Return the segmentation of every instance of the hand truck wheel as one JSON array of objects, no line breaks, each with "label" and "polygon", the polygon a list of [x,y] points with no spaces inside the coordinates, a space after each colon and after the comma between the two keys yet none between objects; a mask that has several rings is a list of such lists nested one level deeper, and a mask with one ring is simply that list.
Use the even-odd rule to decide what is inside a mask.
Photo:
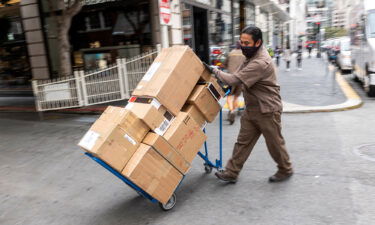
[{"label": "hand truck wheel", "polygon": [[204,167],[206,174],[210,174],[212,171],[212,167],[209,165],[205,163],[204,166]]},{"label": "hand truck wheel", "polygon": [[162,210],[167,211],[171,210],[174,207],[176,203],[177,197],[176,199],[176,195],[174,192],[171,197],[166,204],[160,203],[159,202],[159,206],[160,206]]}]

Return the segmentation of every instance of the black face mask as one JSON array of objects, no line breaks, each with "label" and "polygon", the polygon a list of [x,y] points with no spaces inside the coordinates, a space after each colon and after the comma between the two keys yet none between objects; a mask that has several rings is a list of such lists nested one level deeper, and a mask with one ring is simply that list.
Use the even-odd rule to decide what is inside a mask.
[{"label": "black face mask", "polygon": [[250,58],[253,57],[256,53],[260,46],[257,47],[253,46],[241,46],[242,53],[246,58]]}]

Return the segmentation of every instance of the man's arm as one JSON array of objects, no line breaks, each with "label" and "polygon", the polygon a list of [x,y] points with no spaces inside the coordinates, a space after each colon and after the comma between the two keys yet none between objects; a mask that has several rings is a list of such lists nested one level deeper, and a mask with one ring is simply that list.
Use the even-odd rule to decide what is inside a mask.
[{"label": "man's arm", "polygon": [[213,69],[215,70],[213,71],[215,75],[218,79],[226,84],[231,86],[240,84],[241,82],[241,80],[234,75],[229,73],[227,73],[217,69]]}]

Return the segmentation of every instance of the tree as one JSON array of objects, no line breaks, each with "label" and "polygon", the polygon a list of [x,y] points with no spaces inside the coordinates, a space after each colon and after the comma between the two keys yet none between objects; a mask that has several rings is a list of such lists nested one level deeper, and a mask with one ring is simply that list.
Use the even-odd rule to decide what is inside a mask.
[{"label": "tree", "polygon": [[59,76],[68,76],[72,74],[71,57],[69,36],[68,36],[71,23],[72,19],[81,9],[83,5],[83,0],[47,0],[47,2],[51,16],[55,20],[56,24],[57,38],[58,43],[59,59],[60,63],[59,70]]},{"label": "tree", "polygon": [[325,30],[325,37],[326,39],[345,36],[347,35],[347,30],[343,28],[331,27],[327,27]]}]

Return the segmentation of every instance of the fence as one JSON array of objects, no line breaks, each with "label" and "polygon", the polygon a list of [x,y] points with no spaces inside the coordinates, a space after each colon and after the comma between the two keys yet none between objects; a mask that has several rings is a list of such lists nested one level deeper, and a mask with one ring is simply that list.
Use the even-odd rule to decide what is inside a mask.
[{"label": "fence", "polygon": [[110,102],[119,100],[128,99],[133,91],[156,57],[161,47],[154,51],[148,52],[136,57],[128,59],[123,58],[117,59],[116,64],[110,66],[102,70],[89,72],[79,71],[75,71],[73,76],[46,80],[36,80],[32,82],[33,90],[36,100],[36,107],[38,111],[56,110],[59,109],[79,107]]}]

